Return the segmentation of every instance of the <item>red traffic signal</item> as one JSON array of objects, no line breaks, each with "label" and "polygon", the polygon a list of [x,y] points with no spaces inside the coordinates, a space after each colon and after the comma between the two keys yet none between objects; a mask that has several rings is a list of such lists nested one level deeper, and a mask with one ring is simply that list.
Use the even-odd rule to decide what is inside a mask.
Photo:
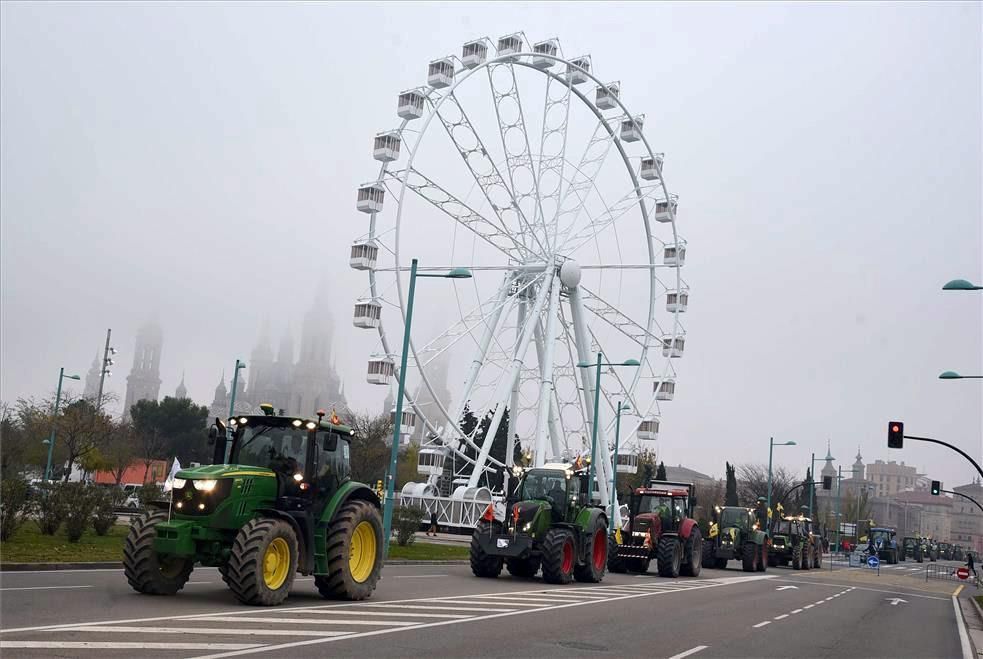
[{"label": "red traffic signal", "polygon": [[903,422],[897,421],[890,421],[888,427],[888,448],[899,449],[903,448]]}]

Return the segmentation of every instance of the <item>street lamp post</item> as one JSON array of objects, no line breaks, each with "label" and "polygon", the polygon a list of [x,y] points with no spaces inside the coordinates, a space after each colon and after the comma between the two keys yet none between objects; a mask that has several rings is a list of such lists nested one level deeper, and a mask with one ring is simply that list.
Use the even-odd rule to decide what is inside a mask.
[{"label": "street lamp post", "polygon": [[117,354],[117,350],[110,346],[111,328],[107,330],[107,333],[102,364],[95,408],[98,412],[101,408],[103,394],[105,377],[113,374],[108,368],[114,364],[112,356]]},{"label": "street lamp post", "polygon": [[629,403],[619,401],[617,407],[615,431],[615,438],[614,457],[612,467],[610,506],[610,513],[608,523],[608,529],[609,535],[614,534],[614,521],[615,517],[614,504],[616,492],[617,469],[618,461],[620,434],[620,422],[621,412],[632,410]]},{"label": "street lamp post", "polygon": [[596,448],[598,431],[600,386],[601,366],[607,366],[611,367],[620,366],[639,366],[640,364],[637,360],[629,359],[619,363],[606,362],[602,362],[603,354],[598,351],[596,363],[580,362],[577,364],[578,368],[585,368],[596,367],[595,387],[594,396],[594,410],[592,428],[592,436],[588,483],[590,489],[589,500],[593,500],[593,490],[595,470]]},{"label": "street lamp post", "polygon": [[[246,368],[246,364],[237,358],[235,365],[232,381],[232,387],[230,397],[229,416],[230,418],[235,416],[234,408],[236,396],[239,371]],[[232,436],[232,425],[228,424],[226,428],[226,462],[228,459],[229,451],[231,450]]]},{"label": "street lamp post", "polygon": [[396,471],[399,445],[399,433],[401,424],[411,325],[414,300],[416,279],[422,277],[457,279],[472,278],[471,272],[464,268],[455,268],[446,273],[440,274],[418,273],[418,259],[414,258],[411,262],[409,283],[398,385],[392,443],[387,480],[383,516],[383,558],[387,557],[390,543]]},{"label": "street lamp post", "polygon": [[836,502],[835,519],[834,521],[836,525],[836,540],[837,550],[841,550],[840,541],[841,543],[840,532],[841,527],[840,520],[840,503],[841,493],[842,471],[842,466],[838,466],[838,471],[837,479]]},{"label": "street lamp post", "polygon": [[814,451],[811,455],[810,478],[808,479],[812,481],[809,488],[809,517],[814,520],[813,510],[815,482],[815,454]]},{"label": "street lamp post", "polygon": [[767,494],[766,525],[769,527],[766,532],[770,537],[770,522],[768,516],[771,512],[772,490],[772,477],[773,455],[773,448],[776,446],[792,446],[797,444],[794,440],[776,444],[771,436],[769,444],[769,462],[768,469]]},{"label": "street lamp post", "polygon": [[64,375],[64,367],[61,366],[59,376],[51,430],[48,441],[48,450],[47,463],[45,473],[45,480],[51,480],[53,450],[56,436],[57,416],[59,410],[63,379],[69,379],[77,381],[81,379],[79,375]]}]

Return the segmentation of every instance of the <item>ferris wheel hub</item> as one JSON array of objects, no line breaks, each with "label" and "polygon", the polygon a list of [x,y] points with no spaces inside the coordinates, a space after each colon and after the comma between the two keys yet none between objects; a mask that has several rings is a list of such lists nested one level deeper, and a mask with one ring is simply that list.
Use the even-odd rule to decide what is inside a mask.
[{"label": "ferris wheel hub", "polygon": [[582,273],[581,267],[577,261],[573,260],[567,260],[561,265],[559,273],[562,284],[569,289],[573,289],[577,287],[581,281]]}]

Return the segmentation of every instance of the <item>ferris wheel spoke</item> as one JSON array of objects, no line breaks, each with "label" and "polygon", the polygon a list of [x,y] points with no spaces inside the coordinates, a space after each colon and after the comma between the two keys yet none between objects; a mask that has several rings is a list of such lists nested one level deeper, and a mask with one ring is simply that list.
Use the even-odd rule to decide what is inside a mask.
[{"label": "ferris wheel spoke", "polygon": [[[537,187],[543,202],[549,202],[554,206],[551,212],[549,203],[547,203],[545,212],[541,201],[542,223],[544,227],[548,244],[555,248],[556,244],[556,220],[559,213],[566,154],[570,104],[573,84],[569,78],[564,82],[550,75],[547,80],[545,96],[539,155],[539,165],[536,173]],[[554,97],[554,92],[558,87],[562,92],[558,98]]]},{"label": "ferris wheel spoke", "polygon": [[[449,94],[445,99],[453,105],[449,110],[444,110],[442,105],[435,104],[436,112],[449,138],[459,153],[465,165],[499,220],[499,229],[511,238],[516,227],[520,227],[526,222],[519,209],[514,203],[514,192],[505,181],[469,118],[464,108],[455,94]],[[531,254],[531,247],[522,243],[518,250],[525,258]],[[517,215],[517,221],[513,223],[508,220]],[[457,116],[450,116],[456,108]]]},{"label": "ferris wheel spoke", "polygon": [[524,251],[524,247],[517,242],[512,235],[482,215],[434,181],[415,169],[410,170],[402,170],[393,174],[395,180],[405,184],[407,188],[508,257],[512,258],[514,254],[512,250]]},{"label": "ferris wheel spoke", "polygon": [[[612,414],[611,419],[608,423],[607,428],[609,431],[613,427],[615,419],[616,407],[615,398],[620,397],[631,405],[631,409],[638,409],[637,402],[631,390],[625,383],[622,377],[621,372],[617,369],[611,369],[606,373],[613,378],[617,384],[618,393],[611,392],[611,387],[606,388],[602,385],[602,398],[607,402],[607,406]],[[597,334],[593,329],[588,328],[591,338],[592,343],[596,348],[597,351],[607,355],[608,353]]]},{"label": "ferris wheel spoke", "polygon": [[613,225],[621,218],[640,206],[661,196],[662,188],[656,184],[637,188],[633,188],[610,206],[605,203],[601,197],[605,210],[595,218],[591,218],[586,225],[577,232],[565,238],[562,248],[564,254],[573,254],[586,244],[592,240],[596,240],[601,233]]},{"label": "ferris wheel spoke", "polygon": [[[511,63],[492,64],[486,69],[504,154],[513,204],[524,231],[532,240],[524,242],[531,248],[534,241],[543,255],[549,254],[548,244],[543,242],[548,236],[540,236],[536,230],[538,218],[542,218],[542,209],[538,186],[538,181],[532,159],[529,139],[514,67]],[[526,207],[530,202],[534,203],[531,222]]]},{"label": "ferris wheel spoke", "polygon": [[664,332],[658,321],[653,318],[652,322],[659,331],[659,335],[654,334],[619,309],[607,302],[601,297],[580,285],[584,300],[583,304],[585,309],[639,345],[642,349],[647,349],[653,345],[661,345]]}]

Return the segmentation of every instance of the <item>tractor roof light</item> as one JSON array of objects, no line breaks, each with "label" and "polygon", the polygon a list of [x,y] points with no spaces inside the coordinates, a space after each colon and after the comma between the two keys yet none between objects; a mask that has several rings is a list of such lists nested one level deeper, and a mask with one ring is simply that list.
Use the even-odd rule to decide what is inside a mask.
[{"label": "tractor roof light", "polygon": [[304,478],[302,473],[294,473],[293,478],[296,482],[300,482],[303,481],[303,477]]},{"label": "tractor roof light", "polygon": [[296,419],[292,421],[292,425],[295,427],[300,427],[303,423],[300,419]]},{"label": "tractor roof light", "polygon": [[239,423],[243,425],[247,424],[248,419],[245,417],[240,417],[239,422]]},{"label": "tractor roof light", "polygon": [[317,426],[317,425],[314,421],[310,421],[306,424],[306,428],[310,430],[314,430]]}]

